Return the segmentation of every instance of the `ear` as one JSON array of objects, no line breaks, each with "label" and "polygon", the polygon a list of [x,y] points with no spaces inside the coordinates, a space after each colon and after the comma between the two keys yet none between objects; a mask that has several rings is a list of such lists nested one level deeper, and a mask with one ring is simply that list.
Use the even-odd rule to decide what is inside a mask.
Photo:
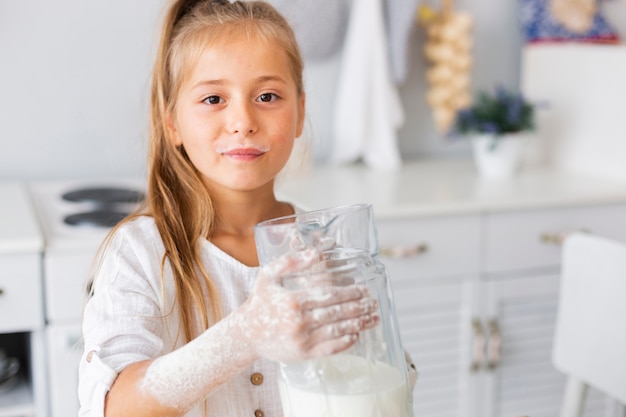
[{"label": "ear", "polygon": [[298,118],[296,130],[296,138],[298,138],[302,135],[304,127],[304,123],[306,111],[306,97],[305,93],[302,93],[298,103]]},{"label": "ear", "polygon": [[165,124],[168,134],[169,139],[172,143],[172,145],[176,147],[182,145],[182,140],[176,127],[176,124],[173,117],[172,112],[168,111],[165,115]]}]

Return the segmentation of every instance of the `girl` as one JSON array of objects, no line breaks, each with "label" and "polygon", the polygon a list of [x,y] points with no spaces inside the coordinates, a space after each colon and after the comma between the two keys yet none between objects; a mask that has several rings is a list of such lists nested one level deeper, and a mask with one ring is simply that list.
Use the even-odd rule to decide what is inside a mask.
[{"label": "girl", "polygon": [[295,213],[292,205],[276,200],[273,189],[275,177],[287,163],[295,138],[302,134],[305,105],[302,76],[303,65],[293,33],[283,18],[267,3],[199,0],[174,0],[165,20],[153,76],[151,103],[151,144],[147,206],[120,224],[110,235],[100,257],[93,295],[85,307],[83,329],[85,349],[80,364],[80,416],[161,416],[278,417],[282,415],[271,360],[284,361],[329,354],[345,350],[355,343],[359,332],[377,325],[376,304],[362,288],[327,289],[325,294],[305,292],[288,293],[280,287],[281,276],[311,265],[316,254],[289,255],[265,267],[259,268],[252,229],[260,221]]}]

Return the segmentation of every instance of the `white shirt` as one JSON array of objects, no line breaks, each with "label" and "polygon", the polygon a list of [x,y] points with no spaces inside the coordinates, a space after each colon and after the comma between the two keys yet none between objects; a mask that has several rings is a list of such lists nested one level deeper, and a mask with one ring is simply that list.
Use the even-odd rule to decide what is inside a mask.
[{"label": "white shirt", "polygon": [[[83,322],[84,349],[79,368],[80,417],[100,417],[104,415],[104,400],[118,373],[130,364],[166,354],[184,345],[173,277],[167,263],[164,272],[164,288],[161,287],[161,262],[165,249],[152,217],[142,217],[121,226],[106,249],[94,283],[94,295],[86,305]],[[207,398],[207,416],[254,417],[257,410],[262,410],[264,417],[281,417],[282,413],[275,378],[275,363],[262,359],[232,379]],[[202,261],[220,294],[224,315],[228,315],[249,297],[259,267],[248,267],[222,251],[207,240],[202,240]],[[204,417],[202,403],[185,415],[188,417]],[[263,375],[263,382],[258,385],[252,384],[252,376]]]}]

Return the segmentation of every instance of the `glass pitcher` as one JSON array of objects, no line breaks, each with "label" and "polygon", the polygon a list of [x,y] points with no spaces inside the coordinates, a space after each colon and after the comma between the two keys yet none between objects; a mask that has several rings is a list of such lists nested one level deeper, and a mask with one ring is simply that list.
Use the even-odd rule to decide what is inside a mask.
[{"label": "glass pitcher", "polygon": [[322,250],[333,247],[340,247],[361,250],[373,258],[377,258],[379,250],[373,211],[371,204],[354,204],[313,211],[297,213],[290,216],[286,216],[259,223],[255,228],[255,239],[260,264],[264,265],[291,251],[301,250],[308,247],[314,247]]},{"label": "glass pitcher", "polygon": [[371,296],[377,298],[379,307],[380,325],[361,333],[356,344],[347,350],[330,356],[278,364],[278,385],[285,417],[412,417],[412,398],[405,357],[398,328],[390,283],[386,269],[378,260],[378,245],[372,207],[363,204],[295,214],[261,223],[254,229],[261,266],[286,253],[312,247],[321,251],[320,261],[308,269],[283,278],[283,287],[294,290],[323,286],[363,285],[368,287]]}]

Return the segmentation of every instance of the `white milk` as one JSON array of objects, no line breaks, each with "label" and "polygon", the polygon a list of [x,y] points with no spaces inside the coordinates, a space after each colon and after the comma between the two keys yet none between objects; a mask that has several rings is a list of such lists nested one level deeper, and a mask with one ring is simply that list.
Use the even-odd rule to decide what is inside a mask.
[{"label": "white milk", "polygon": [[288,385],[283,379],[279,377],[279,388],[285,417],[413,417],[410,409],[409,392],[406,383],[399,371],[384,363],[369,364],[364,358],[352,355],[336,355],[315,360],[314,365],[318,373],[323,374],[324,386],[319,385],[304,389]]}]

